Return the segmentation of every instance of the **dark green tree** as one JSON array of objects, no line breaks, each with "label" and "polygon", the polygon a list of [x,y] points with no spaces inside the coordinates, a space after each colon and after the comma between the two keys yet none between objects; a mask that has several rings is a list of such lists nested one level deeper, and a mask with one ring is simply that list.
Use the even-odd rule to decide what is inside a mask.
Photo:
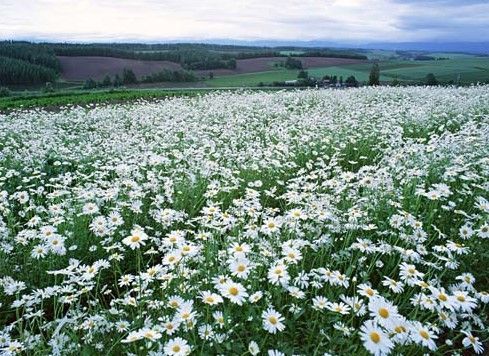
[{"label": "dark green tree", "polygon": [[112,85],[112,83],[111,79],[109,75],[106,75],[103,80],[102,82],[102,86],[104,87],[108,87]]},{"label": "dark green tree", "polygon": [[131,69],[125,68],[123,71],[122,78],[122,82],[125,84],[133,84],[137,83],[137,79],[135,74],[134,73]]},{"label": "dark green tree", "polygon": [[351,75],[345,80],[345,84],[350,87],[358,87],[359,84],[355,76]]},{"label": "dark green tree", "polygon": [[53,69],[39,65],[31,63],[27,61],[14,58],[4,57],[0,56],[0,81],[3,85],[16,84],[38,84],[57,81],[57,74]]},{"label": "dark green tree", "polygon": [[309,77],[308,72],[303,70],[299,71],[297,78],[300,79],[308,79]]},{"label": "dark green tree", "polygon": [[288,56],[284,64],[285,68],[290,69],[301,69],[303,68],[302,63],[301,61],[290,56]]},{"label": "dark green tree", "polygon": [[86,80],[84,84],[83,89],[92,89],[96,88],[97,84],[92,78],[90,78]]},{"label": "dark green tree", "polygon": [[374,63],[370,72],[369,76],[369,80],[368,84],[371,86],[375,86],[380,85],[380,68],[378,63]]},{"label": "dark green tree", "polygon": [[8,88],[6,87],[0,87],[0,98],[2,97],[6,97],[10,96],[10,92]]},{"label": "dark green tree", "polygon": [[120,74],[116,74],[113,81],[113,85],[114,87],[118,87],[122,85],[123,84],[121,79],[119,75]]},{"label": "dark green tree", "polygon": [[43,87],[42,91],[46,93],[53,93],[55,90],[53,85],[54,84],[50,82],[46,82],[44,87]]},{"label": "dark green tree", "polygon": [[434,74],[432,73],[430,73],[426,75],[425,80],[425,84],[429,86],[435,86],[439,84],[439,83]]}]

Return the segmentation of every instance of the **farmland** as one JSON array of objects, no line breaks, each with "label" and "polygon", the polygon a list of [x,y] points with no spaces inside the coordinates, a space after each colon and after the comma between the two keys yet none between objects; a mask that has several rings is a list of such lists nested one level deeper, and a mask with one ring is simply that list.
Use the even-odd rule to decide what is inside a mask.
[{"label": "farmland", "polygon": [[90,56],[78,57],[68,57],[60,56],[58,57],[61,67],[62,78],[66,80],[74,80],[83,81],[89,78],[100,80],[106,75],[114,76],[118,74],[120,75],[125,68],[131,68],[138,78],[164,69],[175,70],[181,69],[181,66],[176,63],[168,61],[144,61],[140,60],[105,57],[94,57]]},{"label": "farmland", "polygon": [[374,63],[378,63],[380,68],[380,84],[411,85],[426,84],[426,76],[431,73],[441,85],[466,85],[489,82],[489,57],[475,54],[416,51],[393,51],[377,49],[356,49],[277,47],[256,47],[201,44],[67,44],[42,44],[0,41],[0,88],[7,87],[15,97],[25,91],[42,91],[47,82],[49,91],[75,91],[81,89],[96,90],[123,87],[130,88],[219,88],[284,87],[287,81],[296,80],[302,69],[306,71],[309,79],[296,86],[323,86],[322,80],[328,81],[334,77],[336,82],[343,82],[353,75],[355,85],[367,85],[370,72]]},{"label": "farmland", "polygon": [[[427,74],[432,73],[442,82],[464,83],[485,82],[489,80],[489,57],[478,57],[473,55],[434,53],[430,55],[446,58],[445,60],[407,61],[398,59],[380,60],[381,80],[386,83],[391,82],[396,79],[407,84],[423,82]],[[208,78],[209,74],[213,72],[214,78],[203,80],[206,87],[247,87],[256,86],[260,83],[269,85],[276,82],[296,79],[298,71],[273,66],[285,59],[282,57],[263,57],[237,60],[236,69],[197,70],[196,74],[201,77]],[[132,68],[137,76],[141,77],[163,69],[178,70],[183,69],[179,64],[167,61],[147,61],[105,57],[59,57],[62,68],[62,78],[66,80],[84,80],[88,78],[101,79],[108,74],[112,76],[121,73],[124,68]],[[361,82],[367,82],[372,63],[364,60],[320,57],[301,57],[300,60],[310,76],[320,78],[326,75],[346,78],[352,74]]]},{"label": "farmland", "polygon": [[[51,111],[35,108],[0,114],[0,351],[33,355],[57,354],[158,355],[268,354],[273,355],[398,355],[483,353],[488,351],[489,279],[489,86],[460,87],[368,87],[345,90],[259,91],[217,91],[160,99],[155,97],[104,105],[66,107]],[[387,73],[422,75],[430,63],[384,68]],[[352,64],[360,74],[365,64]],[[283,68],[266,73],[289,73]]]},{"label": "farmland", "polygon": [[[138,78],[164,69],[173,70],[182,70],[182,66],[174,62],[168,61],[148,61],[129,59],[106,57],[90,57],[92,56],[66,57],[61,56],[57,58],[60,60],[62,72],[62,78],[66,80],[84,80],[90,78],[100,80],[106,75],[113,76],[122,72],[124,68],[131,68]],[[236,61],[236,68],[232,69],[197,70],[198,75],[208,76],[211,71],[217,76],[224,75],[235,75],[270,71],[274,68],[274,64],[284,60],[284,57],[264,57],[260,58],[240,59]],[[321,57],[304,57],[300,59],[305,68],[312,68],[363,63],[365,61],[354,59],[333,58]]]},{"label": "farmland", "polygon": [[[422,83],[427,74],[432,73],[442,82],[451,82],[455,83],[460,79],[460,83],[472,83],[489,81],[489,57],[479,57],[467,55],[459,55],[446,60],[418,61],[408,61],[396,60],[380,61],[381,79],[384,83],[389,83],[396,79],[406,84],[413,83]],[[205,81],[210,86],[257,86],[260,82],[267,83],[296,79],[298,71],[280,69],[247,74],[216,77],[215,79]],[[350,63],[337,65],[305,67],[310,76],[321,78],[326,75],[346,78],[352,74],[361,82],[367,82],[372,63]]]}]

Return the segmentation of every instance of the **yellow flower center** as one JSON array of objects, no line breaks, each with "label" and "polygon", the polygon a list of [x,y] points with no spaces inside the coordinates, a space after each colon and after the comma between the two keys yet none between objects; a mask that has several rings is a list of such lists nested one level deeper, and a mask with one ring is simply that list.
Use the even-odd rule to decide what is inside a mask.
[{"label": "yellow flower center", "polygon": [[240,272],[244,272],[246,269],[245,265],[242,264],[238,266],[237,271]]},{"label": "yellow flower center", "polygon": [[463,295],[459,295],[458,297],[457,295],[457,300],[460,302],[465,302],[466,299],[465,298]]},{"label": "yellow flower center", "polygon": [[135,235],[131,237],[131,242],[132,242],[134,243],[139,241],[140,239],[140,237],[136,235]]},{"label": "yellow flower center", "polygon": [[233,286],[234,287],[230,287],[229,290],[229,294],[233,295],[234,296],[238,295],[239,292],[237,288]]},{"label": "yellow flower center", "polygon": [[448,297],[444,294],[440,294],[438,298],[440,301],[446,302],[448,299]]},{"label": "yellow flower center", "polygon": [[275,316],[270,316],[269,318],[269,322],[273,325],[277,324],[278,320],[277,319]]},{"label": "yellow flower center", "polygon": [[396,326],[395,329],[394,329],[396,333],[402,333],[406,332],[406,328],[404,326],[400,325],[398,326]]},{"label": "yellow flower center", "polygon": [[176,353],[180,352],[181,349],[179,345],[175,345],[172,347],[172,351]]},{"label": "yellow flower center", "polygon": [[380,334],[374,331],[370,333],[370,338],[372,342],[376,343],[376,344],[380,342],[381,339]]},{"label": "yellow flower center", "polygon": [[430,338],[429,334],[428,332],[424,330],[420,330],[419,333],[421,337],[427,340],[431,339]]},{"label": "yellow flower center", "polygon": [[381,317],[385,319],[389,317],[389,313],[388,309],[384,308],[380,308],[378,312]]}]

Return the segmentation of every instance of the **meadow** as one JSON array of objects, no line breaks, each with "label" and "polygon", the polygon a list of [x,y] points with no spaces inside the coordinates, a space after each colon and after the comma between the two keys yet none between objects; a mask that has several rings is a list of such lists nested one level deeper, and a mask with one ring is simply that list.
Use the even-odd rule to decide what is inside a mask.
[{"label": "meadow", "polygon": [[235,355],[399,355],[483,353],[488,351],[489,272],[489,86],[461,87],[365,87],[346,90],[260,91],[229,91],[86,107],[74,106],[51,111],[35,108],[0,114],[0,353],[35,355]]},{"label": "meadow", "polygon": [[[381,72],[380,80],[385,83],[390,83],[395,79],[404,84],[414,84],[423,83],[427,74],[433,73],[440,82],[446,83],[450,82],[455,83],[484,83],[489,81],[489,58],[470,55],[442,53],[435,53],[430,55],[448,59],[443,60],[411,61],[381,58],[379,64]],[[273,70],[235,75],[218,76],[205,82],[210,87],[256,86],[261,82],[269,85],[275,81],[283,81],[297,79],[297,71],[281,68]],[[347,78],[353,74],[359,82],[364,83],[368,82],[369,74],[373,63],[360,63],[329,66],[325,67],[305,68],[311,77],[321,78],[326,75]]]}]

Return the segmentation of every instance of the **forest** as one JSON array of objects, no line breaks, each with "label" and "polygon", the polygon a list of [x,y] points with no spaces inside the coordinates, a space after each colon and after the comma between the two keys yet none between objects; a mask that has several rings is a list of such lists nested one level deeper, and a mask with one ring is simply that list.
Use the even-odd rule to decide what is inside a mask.
[{"label": "forest", "polygon": [[[242,59],[266,57],[287,57],[286,51],[292,51],[300,49],[293,47],[277,47],[277,48],[188,43],[172,44],[111,43],[105,44],[44,43],[33,43],[22,41],[1,41],[0,46],[0,85],[23,84],[42,84],[47,81],[52,82],[56,80],[60,73],[61,67],[57,56],[96,56],[143,60],[163,60],[178,63],[186,70],[236,69],[236,59]],[[313,48],[309,49],[303,49],[296,56],[330,57],[337,58],[367,59],[367,56],[344,50],[337,50]],[[167,73],[163,75],[159,73],[153,77],[172,77]],[[192,78],[184,73],[183,78]],[[182,78],[178,76],[178,82]]]},{"label": "forest", "polygon": [[19,84],[36,84],[55,81],[60,71],[60,64],[55,53],[49,46],[42,44],[37,44],[25,42],[18,42],[4,41],[0,43],[0,85]]}]

